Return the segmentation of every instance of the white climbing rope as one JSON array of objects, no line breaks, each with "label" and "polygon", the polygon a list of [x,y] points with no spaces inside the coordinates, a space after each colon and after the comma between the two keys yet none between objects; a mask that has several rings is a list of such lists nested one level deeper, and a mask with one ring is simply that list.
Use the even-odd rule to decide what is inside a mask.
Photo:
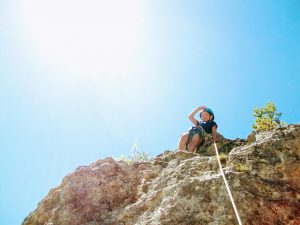
[{"label": "white climbing rope", "polygon": [[223,179],[225,183],[226,188],[231,201],[233,207],[238,221],[239,225],[242,225],[242,223],[237,209],[233,198],[228,184],[226,178],[221,164],[219,155],[217,146],[215,141],[214,140],[214,145],[217,157],[217,159],[223,178]]}]

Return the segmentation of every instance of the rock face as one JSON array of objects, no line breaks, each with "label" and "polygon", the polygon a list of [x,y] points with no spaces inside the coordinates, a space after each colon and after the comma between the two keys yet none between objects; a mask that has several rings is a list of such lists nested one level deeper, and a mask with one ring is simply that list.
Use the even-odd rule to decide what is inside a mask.
[{"label": "rock face", "polygon": [[[225,225],[238,224],[214,154],[212,144],[206,147],[206,154],[189,154],[182,152],[167,152],[160,157],[149,162],[129,164],[109,158],[98,161],[87,167],[80,167],[64,178],[60,186],[51,190],[47,196],[39,203],[38,208],[34,211],[24,220],[23,225],[58,225],[62,224],[73,225],[129,225],[138,224],[165,225],[169,224],[186,225]],[[299,124],[267,132],[250,135],[247,141],[222,139],[218,144],[220,152],[230,153],[222,157],[223,167],[243,224],[254,225],[300,225],[300,126]]]}]

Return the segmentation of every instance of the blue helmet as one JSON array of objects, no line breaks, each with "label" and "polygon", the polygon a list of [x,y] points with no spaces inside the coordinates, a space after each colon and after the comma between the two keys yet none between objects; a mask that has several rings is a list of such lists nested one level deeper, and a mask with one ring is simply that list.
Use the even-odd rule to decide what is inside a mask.
[{"label": "blue helmet", "polygon": [[200,119],[201,117],[201,113],[204,111],[208,112],[213,118],[211,119],[214,120],[214,115],[213,111],[209,108],[206,108],[200,111]]}]

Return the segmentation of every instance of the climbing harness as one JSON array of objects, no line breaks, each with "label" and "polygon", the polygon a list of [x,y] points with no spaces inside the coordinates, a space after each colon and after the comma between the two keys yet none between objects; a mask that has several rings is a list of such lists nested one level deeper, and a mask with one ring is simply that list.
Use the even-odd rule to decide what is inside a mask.
[{"label": "climbing harness", "polygon": [[217,155],[217,159],[221,172],[223,179],[225,183],[226,188],[231,201],[233,207],[238,221],[239,225],[242,225],[242,223],[238,212],[234,201],[228,184],[226,178],[221,164],[219,155],[217,146],[215,141],[214,140],[214,144],[216,155]]},{"label": "climbing harness", "polygon": [[196,127],[192,127],[189,131],[189,135],[185,145],[185,149],[188,150],[188,146],[192,139],[192,138],[195,134],[199,134],[202,140],[201,144],[199,145],[204,145],[208,142],[207,141],[211,136],[211,135],[206,133],[204,129],[200,126]]}]

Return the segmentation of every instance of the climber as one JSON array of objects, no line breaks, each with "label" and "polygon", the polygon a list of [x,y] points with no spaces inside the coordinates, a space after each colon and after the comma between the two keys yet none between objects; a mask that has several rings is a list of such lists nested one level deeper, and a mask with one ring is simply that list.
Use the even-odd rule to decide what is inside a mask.
[{"label": "climber", "polygon": [[[189,131],[190,132],[183,133],[179,141],[178,146],[178,150],[181,151],[188,150],[188,152],[190,152],[194,153],[199,145],[204,141],[208,134],[212,134],[213,141],[217,141],[217,125],[215,121],[214,123],[214,115],[213,111],[205,106],[200,106],[202,107],[198,107],[190,113],[188,117],[195,126],[192,127]],[[195,117],[196,113],[199,112],[200,110],[200,114],[199,114],[201,121],[196,120]]]}]

